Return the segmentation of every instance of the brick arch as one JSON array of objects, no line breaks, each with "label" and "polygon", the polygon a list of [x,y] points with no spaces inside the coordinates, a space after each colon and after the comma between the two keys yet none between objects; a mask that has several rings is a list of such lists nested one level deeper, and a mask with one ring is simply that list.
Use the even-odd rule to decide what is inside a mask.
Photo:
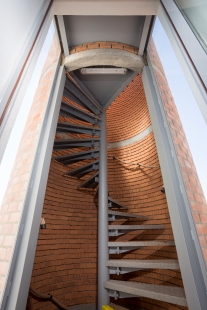
[{"label": "brick arch", "polygon": [[80,45],[73,47],[71,47],[69,51],[70,53],[70,55],[79,52],[87,50],[104,48],[105,49],[115,49],[124,50],[135,54],[138,55],[138,48],[134,46],[118,42],[104,41],[99,41],[95,42],[91,42]]},{"label": "brick arch", "polygon": [[69,72],[84,67],[102,65],[107,65],[111,66],[124,67],[133,70],[137,72],[141,72],[143,68],[144,64],[142,57],[138,55],[138,48],[134,46],[118,42],[100,41],[96,42],[91,42],[80,45],[70,48],[70,57],[65,57],[63,63]]}]

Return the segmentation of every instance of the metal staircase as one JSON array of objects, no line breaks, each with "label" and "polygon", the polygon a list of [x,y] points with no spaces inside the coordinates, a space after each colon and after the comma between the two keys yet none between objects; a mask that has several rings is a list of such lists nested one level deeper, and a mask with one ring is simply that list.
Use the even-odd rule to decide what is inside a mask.
[{"label": "metal staircase", "polygon": [[[99,172],[100,130],[101,114],[102,112],[97,102],[90,98],[76,83],[69,75],[66,80],[64,96],[70,100],[63,100],[61,105],[60,116],[64,118],[64,122],[58,122],[56,132],[60,137],[54,141],[54,151],[64,151],[63,155],[52,158],[70,168],[64,175],[74,177],[82,180],[77,189],[95,190],[94,199],[98,199]],[[159,230],[164,229],[164,225],[132,224],[128,225],[116,223],[120,220],[133,220],[145,222],[150,218],[139,214],[127,213],[127,206],[112,198],[108,194],[108,237],[114,240],[108,241],[108,246],[109,254],[117,255],[145,247],[164,247],[175,246],[174,241],[137,241],[117,242],[114,237],[126,234],[131,231],[146,230]],[[146,297],[182,306],[187,306],[184,289],[176,287],[126,281],[114,280],[111,279],[103,284],[110,296],[116,299],[123,298]],[[110,275],[121,275],[139,270],[154,269],[165,269],[176,270],[180,268],[177,260],[142,260],[120,259],[110,259],[104,263],[108,268]],[[61,136],[64,133],[64,140]]]}]

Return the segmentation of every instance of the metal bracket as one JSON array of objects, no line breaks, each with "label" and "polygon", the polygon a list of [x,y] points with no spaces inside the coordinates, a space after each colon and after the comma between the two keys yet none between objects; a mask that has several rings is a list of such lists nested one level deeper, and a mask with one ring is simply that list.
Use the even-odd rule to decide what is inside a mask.
[{"label": "metal bracket", "polygon": [[121,292],[114,290],[109,289],[108,292],[109,292],[109,296],[114,298],[116,300],[124,298],[129,298],[138,297],[140,296],[135,295],[122,292]]},{"label": "metal bracket", "polygon": [[108,218],[109,223],[110,222],[115,221],[115,215],[109,215]]},{"label": "metal bracket", "polygon": [[109,273],[112,274],[120,275],[128,273],[137,271],[142,270],[144,269],[142,268],[138,268],[122,267],[110,267],[112,266],[108,267],[109,269]]},{"label": "metal bracket", "polygon": [[140,248],[141,247],[136,247],[130,246],[132,247],[128,246],[130,247],[118,247],[114,246],[116,247],[110,247],[109,250],[109,254],[120,254],[130,251],[135,250]]}]

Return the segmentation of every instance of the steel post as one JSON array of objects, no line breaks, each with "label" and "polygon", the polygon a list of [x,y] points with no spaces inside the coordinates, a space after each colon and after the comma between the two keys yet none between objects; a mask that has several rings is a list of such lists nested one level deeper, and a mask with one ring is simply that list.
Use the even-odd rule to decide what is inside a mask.
[{"label": "steel post", "polygon": [[102,305],[106,305],[109,304],[109,296],[108,292],[104,287],[104,282],[109,281],[109,271],[107,266],[106,268],[106,262],[109,258],[108,241],[108,183],[107,160],[107,142],[106,119],[106,112],[104,111],[101,115],[102,122],[100,122],[101,131],[100,134],[100,147],[99,170],[99,191],[98,214],[98,310],[102,310]]}]

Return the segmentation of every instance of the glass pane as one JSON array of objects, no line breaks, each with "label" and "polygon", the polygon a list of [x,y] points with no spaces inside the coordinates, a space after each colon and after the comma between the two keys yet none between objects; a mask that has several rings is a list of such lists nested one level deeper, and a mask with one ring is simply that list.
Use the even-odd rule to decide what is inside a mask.
[{"label": "glass pane", "polygon": [[[176,107],[178,114],[178,118],[180,118],[182,129],[184,131],[190,151],[190,157],[192,154],[192,159],[196,168],[197,174],[206,199],[207,199],[207,126],[202,115],[188,83],[167,36],[158,18],[157,17],[152,35],[152,39],[149,46],[153,44],[159,56],[159,62],[161,61],[162,68],[159,67],[158,62],[152,56],[152,54],[149,49],[150,57],[156,77],[163,69],[169,88],[168,92],[159,80],[157,80],[159,90],[164,103],[171,104],[171,98]],[[178,147],[178,153],[183,150],[181,143]],[[178,127],[178,121],[174,119],[174,125]]]},{"label": "glass pane", "polygon": [[203,47],[206,52],[207,52],[207,0],[175,0],[175,1],[181,12],[187,21],[193,31]]},{"label": "glass pane", "polygon": [[1,210],[2,203],[6,189],[8,184],[15,159],[18,150],[22,135],[27,119],[34,97],[39,81],[42,70],[50,48],[55,31],[54,24],[52,20],[52,22],[46,38],[39,56],[35,67],[28,87],[26,91],[25,96],[22,103],[10,136],[3,158],[0,164],[0,176],[1,174],[0,183],[0,208]]},{"label": "glass pane", "polygon": [[15,246],[23,213],[27,207],[25,207],[25,199],[27,195],[32,170],[41,130],[48,104],[48,100],[50,93],[59,59],[60,51],[54,21],[52,21],[44,42],[28,85],[26,88],[20,86],[20,90],[24,95],[23,99],[8,141],[0,166],[0,236],[1,244],[0,249],[2,266],[0,277],[0,307],[5,291],[7,279],[13,258]]}]

